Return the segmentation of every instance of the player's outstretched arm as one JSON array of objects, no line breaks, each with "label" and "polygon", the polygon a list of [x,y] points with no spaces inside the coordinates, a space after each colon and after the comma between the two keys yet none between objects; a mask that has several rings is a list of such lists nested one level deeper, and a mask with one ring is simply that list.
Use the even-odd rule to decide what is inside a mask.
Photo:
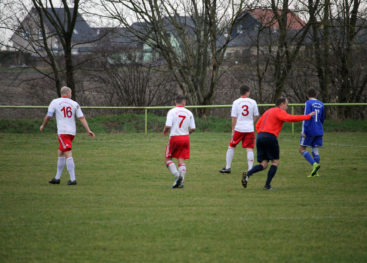
[{"label": "player's outstretched arm", "polygon": [[42,132],[44,128],[47,124],[48,122],[51,118],[50,116],[46,115],[43,120],[43,122],[41,126],[40,127],[40,131]]},{"label": "player's outstretched arm", "polygon": [[91,138],[95,137],[95,134],[91,131],[87,122],[85,118],[86,117],[83,117],[79,118],[80,121],[90,137],[93,137]]}]

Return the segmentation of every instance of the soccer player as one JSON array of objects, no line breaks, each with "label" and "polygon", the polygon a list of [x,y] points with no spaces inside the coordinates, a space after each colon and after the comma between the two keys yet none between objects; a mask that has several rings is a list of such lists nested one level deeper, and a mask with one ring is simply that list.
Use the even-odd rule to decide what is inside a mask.
[{"label": "soccer player", "polygon": [[[169,141],[165,151],[165,162],[167,167],[174,177],[174,183],[172,188],[183,188],[186,173],[186,169],[185,160],[190,158],[190,145],[189,136],[195,129],[195,123],[193,114],[189,110],[185,108],[186,102],[186,98],[183,96],[177,96],[175,100],[176,107],[168,111],[165,126],[163,132],[164,135],[170,134]],[[178,171],[175,164],[172,160],[172,158],[178,159]]]},{"label": "soccer player", "polygon": [[[299,151],[301,154],[313,167],[311,174],[307,177],[319,176],[318,171],[320,168],[320,158],[318,149],[322,146],[323,142],[323,125],[325,117],[324,108],[324,104],[319,100],[317,100],[317,92],[313,89],[307,90],[307,97],[308,99],[305,104],[305,108],[304,113],[308,114],[311,112],[317,112],[310,120],[303,121],[302,128]],[[312,148],[312,157],[306,149],[307,146]]]},{"label": "soccer player", "polygon": [[48,112],[44,119],[40,129],[41,133],[49,120],[56,114],[56,118],[57,124],[59,145],[58,152],[57,172],[55,177],[48,182],[51,184],[60,184],[60,179],[65,163],[70,176],[70,179],[66,185],[75,185],[77,184],[75,176],[75,167],[72,155],[72,142],[76,133],[76,129],[75,116],[79,119],[90,137],[95,137],[95,134],[90,129],[78,103],[71,99],[72,92],[69,87],[63,86],[60,91],[62,97],[52,100],[48,108]]},{"label": "soccer player", "polygon": [[260,164],[256,165],[249,171],[243,172],[242,181],[241,181],[244,188],[246,188],[250,176],[267,168],[269,161],[273,162],[267,174],[267,179],[264,188],[266,190],[272,190],[271,182],[276,173],[279,162],[279,147],[277,138],[282,128],[284,122],[296,122],[310,119],[316,113],[314,112],[307,115],[291,115],[286,112],[288,105],[288,100],[285,98],[279,98],[276,102],[276,106],[267,110],[260,118],[256,125],[256,129],[258,134],[256,142],[257,154],[257,159]]},{"label": "soccer player", "polygon": [[253,150],[255,145],[254,122],[258,119],[259,113],[256,101],[250,98],[249,99],[250,92],[250,88],[244,85],[240,87],[240,91],[241,97],[234,101],[232,107],[231,113],[232,121],[232,134],[228,149],[226,153],[226,166],[218,171],[221,173],[231,173],[231,165],[234,155],[234,149],[238,143],[242,141],[242,147],[246,149],[247,153],[248,169],[249,170],[253,167],[254,159],[254,155]]}]

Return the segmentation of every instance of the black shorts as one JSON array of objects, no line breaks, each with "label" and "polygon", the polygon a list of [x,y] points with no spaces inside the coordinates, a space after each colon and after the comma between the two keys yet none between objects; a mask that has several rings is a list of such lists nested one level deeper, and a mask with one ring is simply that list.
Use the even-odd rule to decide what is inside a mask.
[{"label": "black shorts", "polygon": [[259,163],[265,160],[269,161],[270,160],[279,160],[279,146],[278,141],[275,135],[268,133],[259,133],[257,137],[256,143],[257,153],[257,159]]}]

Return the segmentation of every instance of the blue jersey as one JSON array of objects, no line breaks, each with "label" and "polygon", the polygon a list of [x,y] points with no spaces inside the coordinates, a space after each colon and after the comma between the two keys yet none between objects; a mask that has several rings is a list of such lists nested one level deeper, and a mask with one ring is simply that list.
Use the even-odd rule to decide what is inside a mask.
[{"label": "blue jersey", "polygon": [[309,114],[314,111],[316,112],[316,115],[312,116],[310,120],[303,121],[302,128],[302,133],[306,135],[307,136],[322,136],[323,134],[323,125],[325,117],[324,106],[324,104],[320,101],[316,99],[309,99],[305,104],[305,108],[304,115]]}]

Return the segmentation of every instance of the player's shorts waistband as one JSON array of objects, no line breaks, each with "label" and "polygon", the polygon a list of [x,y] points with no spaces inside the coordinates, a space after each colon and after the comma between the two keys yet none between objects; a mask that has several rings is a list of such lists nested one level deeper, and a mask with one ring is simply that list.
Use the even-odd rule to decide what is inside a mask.
[{"label": "player's shorts waistband", "polygon": [[266,132],[262,132],[258,134],[258,137],[272,137],[276,138],[276,136],[274,134]]}]

